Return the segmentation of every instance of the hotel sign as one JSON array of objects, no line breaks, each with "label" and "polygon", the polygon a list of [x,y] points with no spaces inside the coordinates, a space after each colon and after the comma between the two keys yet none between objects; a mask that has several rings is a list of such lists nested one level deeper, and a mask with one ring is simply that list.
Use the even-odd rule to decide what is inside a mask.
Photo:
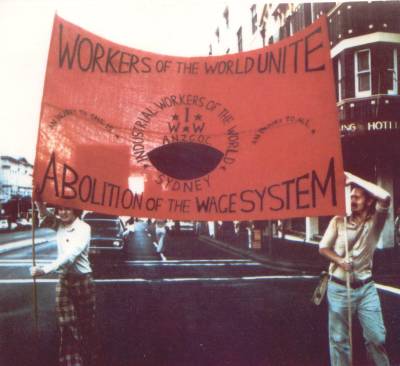
[{"label": "hotel sign", "polygon": [[391,131],[400,130],[400,121],[384,120],[379,120],[377,121],[370,121],[366,123],[354,122],[346,123],[342,123],[340,129],[341,127],[341,135],[352,135],[356,134],[357,135],[369,132],[374,132]]}]

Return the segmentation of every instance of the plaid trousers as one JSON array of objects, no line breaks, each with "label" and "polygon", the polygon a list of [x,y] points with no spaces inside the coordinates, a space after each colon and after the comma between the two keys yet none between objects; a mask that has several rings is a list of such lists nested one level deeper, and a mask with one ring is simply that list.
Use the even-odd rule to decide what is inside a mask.
[{"label": "plaid trousers", "polygon": [[94,283],[91,274],[61,274],[56,289],[56,310],[60,334],[59,361],[59,366],[87,366],[95,364],[95,358],[97,351],[95,337],[95,292]]}]

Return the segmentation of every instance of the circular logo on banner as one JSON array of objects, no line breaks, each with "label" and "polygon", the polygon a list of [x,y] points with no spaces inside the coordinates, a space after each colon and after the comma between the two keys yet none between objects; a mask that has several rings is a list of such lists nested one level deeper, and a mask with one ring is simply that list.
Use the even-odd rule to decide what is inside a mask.
[{"label": "circular logo on banner", "polygon": [[[198,191],[210,185],[210,175],[217,169],[225,170],[236,161],[236,155],[239,151],[239,134],[234,123],[234,116],[220,103],[202,96],[190,95],[171,95],[154,102],[137,116],[131,131],[131,137],[133,142],[132,151],[136,161],[146,169],[151,165],[159,172],[156,183],[173,190],[184,190],[191,186],[196,186]],[[190,181],[205,180],[207,184],[198,183],[191,185]]]}]

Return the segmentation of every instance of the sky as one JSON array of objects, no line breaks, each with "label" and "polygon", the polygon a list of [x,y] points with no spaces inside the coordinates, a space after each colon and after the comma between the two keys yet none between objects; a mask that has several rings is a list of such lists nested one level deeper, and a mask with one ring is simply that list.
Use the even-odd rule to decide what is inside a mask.
[{"label": "sky", "polygon": [[232,0],[94,0],[0,0],[0,123],[1,129],[0,154],[26,158],[32,164],[34,159],[38,125],[47,58],[53,20],[55,13],[67,20],[100,36],[123,45],[157,53],[180,56],[207,56],[209,44],[225,5]]}]

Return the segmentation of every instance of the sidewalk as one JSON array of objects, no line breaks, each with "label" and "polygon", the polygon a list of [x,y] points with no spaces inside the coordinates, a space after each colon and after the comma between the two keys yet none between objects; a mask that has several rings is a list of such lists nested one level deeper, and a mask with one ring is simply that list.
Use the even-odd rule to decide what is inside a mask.
[{"label": "sidewalk", "polygon": [[[228,239],[216,239],[202,234],[199,239],[208,243],[230,251],[238,255],[249,258],[274,268],[291,272],[300,272],[304,274],[318,275],[323,270],[327,270],[329,263],[318,253],[318,244],[286,239],[274,238],[270,244],[267,237],[263,237],[263,244],[261,249],[249,249],[247,239],[234,236]],[[387,249],[376,249],[374,259],[374,275],[381,276],[394,276],[398,277],[400,274],[400,252],[392,248]]]},{"label": "sidewalk", "polygon": [[273,248],[268,248],[264,245],[261,249],[249,249],[247,243],[242,243],[237,240],[219,240],[202,234],[198,239],[232,252],[236,254],[256,261],[266,265],[272,268],[294,273],[318,274],[327,266],[327,262],[323,258],[319,256],[317,247],[313,244],[305,244],[297,242],[292,242],[280,239],[274,239]]},{"label": "sidewalk", "polygon": [[[6,252],[27,247],[32,246],[32,239],[30,230],[23,232],[17,232],[5,233],[0,235],[0,254],[6,253]],[[55,238],[55,232],[49,229],[38,229],[35,233],[35,245],[43,244],[48,242]]]}]

